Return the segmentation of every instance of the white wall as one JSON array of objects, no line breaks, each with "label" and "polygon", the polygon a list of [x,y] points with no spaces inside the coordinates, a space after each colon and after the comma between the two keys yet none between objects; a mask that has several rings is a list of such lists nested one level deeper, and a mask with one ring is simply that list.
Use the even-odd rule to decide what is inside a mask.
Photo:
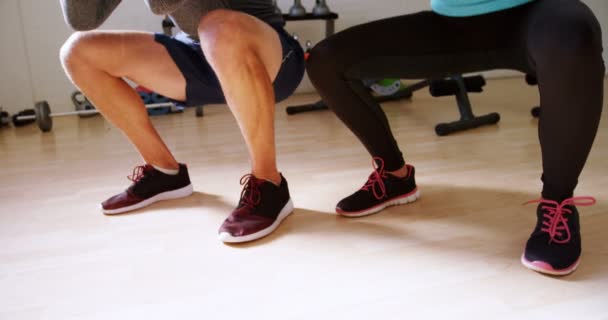
[{"label": "white wall", "polygon": [[[52,110],[57,112],[74,110],[69,97],[75,89],[64,74],[60,64],[58,55],[60,47],[72,32],[65,24],[58,0],[49,1],[29,0],[0,0],[0,16],[2,47],[0,54],[0,65],[2,72],[0,76],[0,103],[9,113],[14,113],[20,110],[33,107],[33,101],[46,100],[51,104]],[[161,31],[160,25],[162,18],[149,13],[143,1],[123,1],[120,7],[103,26],[104,29],[132,29],[156,31]],[[28,61],[31,68],[32,79],[30,83],[28,76]],[[20,25],[20,19],[23,24],[23,31]],[[3,41],[10,38],[14,41]]]},{"label": "white wall", "polygon": [[21,21],[18,15],[17,0],[0,0],[0,37],[1,41],[0,60],[0,106],[12,113],[22,106],[31,104],[32,96],[32,88],[30,84],[28,67],[27,66],[28,62],[24,45],[22,29],[20,25]]},{"label": "white wall", "polygon": [[[58,0],[0,0],[0,37],[2,41],[0,53],[0,103],[10,114],[33,106],[33,100],[47,100],[55,112],[73,110],[69,96],[74,89],[63,73],[58,58],[59,48],[72,31],[64,23]],[[328,0],[329,7],[339,13],[340,17],[336,23],[336,31],[341,30],[350,26],[385,17],[428,9],[428,0],[385,0],[377,1],[357,0]],[[160,32],[161,17],[155,16],[148,12],[143,1],[128,0],[122,3],[110,19],[103,25],[103,29],[133,29]],[[288,24],[288,30],[299,34],[302,44],[307,38],[317,43],[324,35],[323,22],[294,22]],[[607,0],[583,0],[592,8],[602,24],[604,32],[604,47],[608,48],[608,5]],[[286,12],[294,0],[279,0],[279,6]],[[299,91],[309,91],[313,89],[306,78],[301,86]],[[314,0],[303,0],[304,5],[310,10],[314,4]],[[31,66],[31,80],[27,66]],[[604,59],[608,62],[608,49]]]}]

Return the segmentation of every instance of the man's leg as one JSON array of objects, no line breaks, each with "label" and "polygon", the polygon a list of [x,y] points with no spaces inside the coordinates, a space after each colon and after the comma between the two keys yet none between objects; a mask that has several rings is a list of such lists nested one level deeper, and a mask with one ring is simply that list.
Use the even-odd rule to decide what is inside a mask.
[{"label": "man's leg", "polygon": [[219,239],[224,242],[244,242],[258,239],[271,233],[293,210],[286,179],[277,171],[274,130],[275,96],[272,83],[281,68],[283,57],[283,48],[277,31],[265,23],[251,16],[237,12],[225,10],[216,10],[203,17],[198,27],[202,50],[209,63],[217,75],[228,104],[237,121],[248,148],[251,160],[252,174],[244,177],[240,182],[245,186],[241,199],[237,207],[219,228]]},{"label": "man's leg", "polygon": [[130,179],[134,182],[127,190],[112,197],[102,203],[104,214],[116,214],[144,207],[157,201],[182,197],[192,194],[192,188],[186,166],[178,164],[152,125],[140,96],[127,83],[123,78],[127,78],[168,97],[178,100],[185,100],[185,80],[164,47],[154,40],[154,35],[150,33],[94,31],[73,34],[61,49],[61,59],[66,72],[71,79],[93,103],[103,116],[119,128],[136,147],[147,164],[136,169]]},{"label": "man's leg", "polygon": [[280,184],[281,178],[277,169],[274,130],[275,98],[272,84],[280,68],[282,61],[282,46],[277,32],[267,24],[251,16],[238,12],[226,10],[215,10],[203,17],[199,26],[199,34],[203,51],[219,80],[228,104],[237,121],[249,151],[253,175],[258,178],[270,180],[276,184]]},{"label": "man's leg", "polygon": [[103,116],[119,128],[137,148],[146,163],[163,168],[178,169],[178,164],[152,124],[140,96],[131,88],[123,78],[127,78],[165,96],[178,100],[185,100],[185,80],[163,45],[154,41],[154,35],[149,33],[103,31],[75,32],[61,49],[61,59],[66,73],[77,87],[90,99]]}]

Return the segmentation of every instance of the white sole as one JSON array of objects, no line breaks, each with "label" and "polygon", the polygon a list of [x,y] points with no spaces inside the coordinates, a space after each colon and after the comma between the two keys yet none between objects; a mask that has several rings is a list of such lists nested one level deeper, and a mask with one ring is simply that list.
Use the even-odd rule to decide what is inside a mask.
[{"label": "white sole", "polygon": [[160,193],[152,197],[130,206],[114,209],[107,210],[102,208],[103,213],[107,215],[111,215],[123,213],[131,211],[145,207],[159,201],[175,199],[186,197],[193,193],[193,187],[191,183],[190,185],[174,190]]},{"label": "white sole", "polygon": [[578,267],[580,263],[580,257],[575,263],[575,264],[566,269],[562,270],[556,270],[552,268],[544,268],[540,266],[536,265],[532,262],[528,261],[522,253],[521,262],[523,266],[529,269],[540,273],[549,275],[554,276],[563,276],[568,275],[574,272]]},{"label": "white sole", "polygon": [[392,199],[365,210],[354,212],[349,212],[343,211],[336,207],[336,212],[340,215],[346,217],[361,217],[370,215],[378,212],[383,210],[388,207],[393,206],[411,203],[417,200],[421,196],[420,192],[417,187],[415,190],[405,195]]},{"label": "white sole", "polygon": [[238,243],[247,242],[259,239],[264,237],[268,235],[274,231],[280,224],[283,220],[293,212],[294,208],[291,198],[285,205],[279,214],[276,220],[268,227],[255,233],[243,236],[233,236],[226,232],[220,232],[218,236],[220,241],[227,243]]}]

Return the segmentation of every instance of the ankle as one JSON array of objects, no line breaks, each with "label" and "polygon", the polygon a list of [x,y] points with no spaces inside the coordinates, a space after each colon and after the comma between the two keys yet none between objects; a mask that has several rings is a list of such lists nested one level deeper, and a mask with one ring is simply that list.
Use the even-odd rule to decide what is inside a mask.
[{"label": "ankle", "polygon": [[156,170],[161,172],[167,175],[175,175],[179,174],[179,166],[177,169],[173,169],[165,168],[154,165],[151,166]]},{"label": "ankle", "polygon": [[406,165],[404,164],[402,167],[397,170],[393,171],[387,171],[387,173],[399,178],[403,178],[407,177],[408,173],[408,169]]},{"label": "ankle", "polygon": [[282,181],[282,177],[278,171],[274,171],[276,172],[267,173],[263,173],[255,172],[252,173],[255,178],[262,180],[266,180],[278,186],[280,185]]},{"label": "ankle", "polygon": [[177,161],[173,160],[163,160],[159,161],[157,160],[149,161],[145,161],[144,159],[145,163],[146,163],[154,167],[156,167],[171,170],[179,170],[180,166],[180,165]]},{"label": "ankle", "polygon": [[154,161],[146,162],[146,163],[154,168],[158,171],[162,172],[169,175],[175,175],[179,173],[180,166],[179,163],[174,160],[172,161]]}]

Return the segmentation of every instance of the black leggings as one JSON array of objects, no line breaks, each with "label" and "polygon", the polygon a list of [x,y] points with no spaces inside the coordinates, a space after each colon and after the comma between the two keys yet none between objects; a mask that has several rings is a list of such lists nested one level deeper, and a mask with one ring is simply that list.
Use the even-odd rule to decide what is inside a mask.
[{"label": "black leggings", "polygon": [[388,171],[398,170],[405,163],[384,113],[360,79],[394,78],[411,79],[437,78],[449,75],[495,69],[512,69],[535,75],[538,79],[542,110],[542,116],[539,122],[539,133],[543,164],[543,198],[560,200],[571,197],[596,135],[602,109],[604,68],[600,26],[590,9],[578,0],[538,0],[529,4],[503,11],[479,16],[460,18],[442,16],[432,12],[423,12],[380,20],[350,28],[324,40],[312,50],[307,65],[309,76],[322,98],[337,115],[358,137],[372,156],[382,157]]}]

